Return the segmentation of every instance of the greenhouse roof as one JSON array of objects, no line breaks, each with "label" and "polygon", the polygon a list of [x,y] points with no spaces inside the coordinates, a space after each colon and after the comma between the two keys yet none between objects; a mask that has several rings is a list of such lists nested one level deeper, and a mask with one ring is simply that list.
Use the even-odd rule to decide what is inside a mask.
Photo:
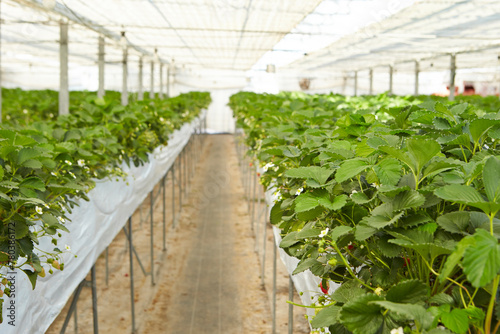
[{"label": "greenhouse roof", "polygon": [[415,61],[419,61],[421,70],[441,70],[450,68],[450,54],[457,54],[457,68],[493,67],[498,66],[500,50],[500,2],[493,0],[405,0],[397,1],[375,0],[281,0],[277,1],[247,0],[82,0],[2,0],[1,5],[2,31],[2,71],[11,74],[31,70],[50,73],[59,66],[59,25],[61,20],[69,21],[70,70],[80,66],[94,66],[97,61],[97,40],[100,35],[106,37],[106,64],[119,65],[122,60],[122,48],[127,43],[131,62],[136,62],[141,58],[192,69],[233,70],[241,71],[265,69],[267,64],[274,64],[282,71],[306,73],[356,71],[398,64],[398,69],[412,71]]}]

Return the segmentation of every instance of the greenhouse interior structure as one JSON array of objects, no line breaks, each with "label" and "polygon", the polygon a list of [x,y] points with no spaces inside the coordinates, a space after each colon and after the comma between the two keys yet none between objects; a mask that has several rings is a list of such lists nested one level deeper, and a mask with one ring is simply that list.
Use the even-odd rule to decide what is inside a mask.
[{"label": "greenhouse interior structure", "polygon": [[268,333],[397,334],[500,334],[500,1],[491,0],[0,0],[0,333],[134,333],[261,334]]}]

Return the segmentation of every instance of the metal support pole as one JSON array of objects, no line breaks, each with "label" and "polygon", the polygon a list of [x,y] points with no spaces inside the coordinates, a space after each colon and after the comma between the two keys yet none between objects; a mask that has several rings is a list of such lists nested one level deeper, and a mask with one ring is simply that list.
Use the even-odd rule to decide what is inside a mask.
[{"label": "metal support pole", "polygon": [[393,94],[393,67],[391,64],[389,67],[389,94]]},{"label": "metal support pole", "polygon": [[166,180],[169,171],[167,171],[167,172],[163,178],[162,183],[162,192],[163,218],[163,251],[166,251],[166,188]]},{"label": "metal support pole", "polygon": [[97,91],[98,98],[103,98],[105,94],[105,43],[105,39],[103,35],[100,35],[98,39],[98,93]]},{"label": "metal support pole", "polygon": [[105,265],[106,269],[105,274],[105,279],[106,285],[108,285],[109,279],[109,251],[108,253],[109,247],[106,247],[105,254]]},{"label": "metal support pole", "polygon": [[171,168],[172,184],[172,228],[175,228],[176,224],[176,218],[175,199],[175,160],[174,163]]},{"label": "metal support pole", "polygon": [[138,84],[138,100],[142,101],[144,98],[143,78],[143,57],[141,56],[139,60],[139,65]]},{"label": "metal support pole", "polygon": [[128,224],[128,228],[129,234],[128,232],[129,249],[130,271],[130,281],[131,301],[131,305],[132,325],[132,333],[136,333],[135,326],[135,298],[134,285],[133,264],[133,253],[132,232],[132,217],[129,217]]},{"label": "metal support pole", "polygon": [[252,178],[252,186],[251,205],[251,222],[252,230],[253,230],[255,214],[255,201],[256,189],[257,177],[256,172],[255,174],[253,170],[251,170]]},{"label": "metal support pole", "polygon": [[[275,334],[276,332],[276,304],[277,284],[277,247],[275,242],[273,242],[273,299],[272,312],[273,316],[272,329],[272,333]],[[272,239],[275,240],[274,238]],[[274,232],[273,235],[274,236]]]},{"label": "metal support pole", "polygon": [[151,242],[150,249],[150,260],[151,270],[150,268],[151,276],[151,283],[154,287],[155,283],[154,278],[154,219],[153,215],[154,207],[154,200],[153,191],[151,191],[150,194],[150,244]]},{"label": "metal support pole", "polygon": [[[288,317],[288,333],[291,334],[293,333],[293,305],[291,304],[289,304]],[[289,278],[289,301],[293,302],[294,292],[294,285],[291,275]]]},{"label": "metal support pole", "polygon": [[167,68],[167,85],[166,90],[167,90],[166,92],[167,98],[170,98],[170,63]]},{"label": "metal support pole", "polygon": [[420,66],[419,61],[415,61],[415,88],[414,95],[417,96],[419,95],[419,80]]},{"label": "metal support pole", "polygon": [[183,177],[182,172],[182,161],[181,156],[182,158],[182,151],[179,157],[178,155],[178,175],[179,173],[178,182],[179,200],[179,216],[181,215],[182,209],[182,195],[183,191],[182,186],[182,181]]},{"label": "metal support pole", "polygon": [[369,69],[369,95],[373,95],[373,69]]},{"label": "metal support pole", "polygon": [[164,95],[163,97],[163,69],[164,65],[162,64],[160,64],[159,67],[159,71],[160,71],[159,75],[160,81],[159,98],[162,99],[163,99]]},{"label": "metal support pole", "polygon": [[266,243],[267,235],[267,218],[264,219],[263,230],[263,243],[262,248],[263,246],[262,263],[262,272],[261,276],[262,282],[262,286],[266,285],[265,284],[264,279],[265,281],[265,263],[266,251],[266,247],[267,241]]},{"label": "metal support pole", "polygon": [[74,295],[67,314],[65,320],[61,329],[60,334],[64,334],[69,323],[69,321],[73,313],[75,312],[77,304],[81,291],[83,288],[85,284],[85,278],[78,286],[74,293]]},{"label": "metal support pole", "polygon": [[122,70],[122,84],[121,103],[124,107],[128,104],[128,88],[127,84],[128,80],[128,70],[127,66],[128,60],[128,50],[125,46],[123,49]]},{"label": "metal support pole", "polygon": [[151,72],[150,79],[150,94],[149,98],[152,99],[156,98],[155,97],[154,82],[154,61],[151,61],[150,68],[150,74]]},{"label": "metal support pole", "polygon": [[188,178],[187,170],[187,166],[186,151],[186,147],[184,147],[182,154],[182,159],[183,159],[182,163],[183,169],[183,183],[184,197],[188,196],[187,195],[187,176]]},{"label": "metal support pole", "polygon": [[356,70],[354,73],[354,96],[357,96],[358,94],[358,73]]},{"label": "metal support pole", "polygon": [[450,82],[449,87],[450,91],[449,96],[449,100],[452,101],[455,99],[455,88],[456,68],[456,56],[457,55],[453,54],[450,57]]},{"label": "metal support pole", "polygon": [[91,279],[92,299],[93,320],[93,324],[94,334],[98,334],[98,318],[97,299],[96,278],[96,276],[95,263],[91,270]]},{"label": "metal support pole", "polygon": [[60,76],[59,99],[59,115],[65,115],[69,114],[69,90],[68,67],[68,23],[61,20],[60,25]]}]

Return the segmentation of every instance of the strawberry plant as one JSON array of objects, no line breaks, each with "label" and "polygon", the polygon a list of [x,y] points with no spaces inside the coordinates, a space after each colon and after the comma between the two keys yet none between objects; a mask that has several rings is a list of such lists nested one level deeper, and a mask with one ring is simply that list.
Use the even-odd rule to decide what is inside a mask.
[{"label": "strawberry plant", "polygon": [[322,279],[322,288],[331,281],[342,285],[332,294],[320,297],[316,306],[318,313],[311,323],[314,328],[329,328],[332,333],[496,333],[500,323],[497,295],[500,269],[500,248],[498,242],[500,227],[500,166],[498,143],[500,136],[500,114],[497,109],[479,109],[480,102],[448,104],[444,101],[382,96],[348,98],[335,95],[310,96],[293,94],[263,95],[240,93],[233,96],[230,103],[240,127],[244,129],[250,154],[265,166],[261,181],[267,187],[275,187],[280,194],[271,211],[271,222],[281,228],[283,238],[280,245],[289,255],[297,257],[300,261],[294,273],[308,270]]},{"label": "strawberry plant", "polygon": [[[78,104],[72,106],[71,114],[51,120],[38,116],[22,121],[15,121],[0,125],[0,222],[0,294],[10,295],[9,282],[5,279],[7,270],[19,269],[28,276],[34,290],[38,276],[64,269],[61,254],[70,250],[70,246],[57,245],[62,233],[68,233],[65,223],[68,219],[67,215],[80,200],[88,200],[87,193],[95,186],[95,180],[110,177],[119,177],[124,175],[119,166],[124,162],[139,165],[148,161],[148,154],[161,145],[167,145],[169,135],[184,123],[192,121],[210,102],[210,94],[193,92],[166,100],[150,100],[133,103],[126,107],[121,106],[118,98],[100,99],[82,92]],[[43,249],[39,246],[41,238],[51,238],[53,249]],[[26,96],[40,94],[25,92]]]}]

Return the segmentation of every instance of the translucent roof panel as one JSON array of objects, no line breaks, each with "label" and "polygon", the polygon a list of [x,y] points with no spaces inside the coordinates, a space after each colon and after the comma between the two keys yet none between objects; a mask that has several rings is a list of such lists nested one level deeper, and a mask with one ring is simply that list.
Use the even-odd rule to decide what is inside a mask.
[{"label": "translucent roof panel", "polygon": [[423,0],[416,2],[411,6],[384,20],[368,26],[292,63],[287,69],[313,72],[334,69],[344,71],[354,71],[415,61],[427,61],[437,68],[450,68],[450,54],[457,54],[457,67],[485,67],[485,60],[489,60],[492,67],[497,65],[494,48],[500,45],[500,2],[491,0],[441,0],[437,1]]}]

